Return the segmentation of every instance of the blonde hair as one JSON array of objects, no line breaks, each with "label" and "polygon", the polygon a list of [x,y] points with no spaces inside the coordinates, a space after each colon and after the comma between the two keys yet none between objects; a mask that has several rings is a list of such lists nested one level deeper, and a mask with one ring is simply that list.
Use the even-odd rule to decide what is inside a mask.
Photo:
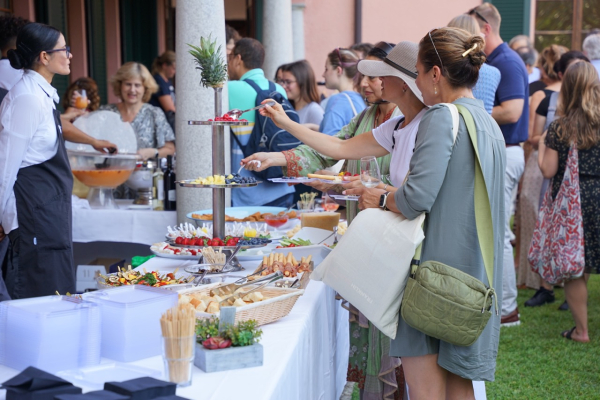
[{"label": "blonde hair", "polygon": [[554,67],[556,63],[560,60],[561,56],[569,50],[564,46],[553,44],[543,49],[539,56],[538,60],[539,68],[543,70],[546,75],[551,79],[555,81],[559,80],[558,74]]},{"label": "blonde hair", "polygon": [[561,117],[557,122],[558,126],[557,135],[560,140],[566,143],[576,142],[579,149],[588,149],[600,143],[600,107],[600,82],[597,71],[591,63],[585,62],[576,62],[568,67],[563,77],[558,103],[557,112]]},{"label": "blonde hair", "polygon": [[468,32],[472,35],[480,35],[480,28],[475,18],[469,15],[465,14],[460,15],[455,17],[447,24],[448,27],[459,28],[464,30]]},{"label": "blonde hair", "polygon": [[154,75],[161,72],[162,66],[166,64],[168,66],[173,65],[176,61],[176,52],[168,50],[161,55],[155,59],[152,65],[152,74]]},{"label": "blonde hair", "polygon": [[110,80],[111,86],[112,84],[114,94],[122,100],[121,91],[122,82],[137,78],[141,80],[145,90],[142,100],[145,103],[149,101],[153,93],[158,92],[158,85],[146,67],[142,64],[135,62],[128,62],[121,66],[115,75]]},{"label": "blonde hair", "polygon": [[[490,26],[491,26],[494,33],[499,34],[501,22],[501,16],[498,10],[495,6],[490,3],[484,3],[479,6],[474,8],[475,11],[485,18]],[[485,22],[476,17],[476,19],[481,28],[485,25]]]}]

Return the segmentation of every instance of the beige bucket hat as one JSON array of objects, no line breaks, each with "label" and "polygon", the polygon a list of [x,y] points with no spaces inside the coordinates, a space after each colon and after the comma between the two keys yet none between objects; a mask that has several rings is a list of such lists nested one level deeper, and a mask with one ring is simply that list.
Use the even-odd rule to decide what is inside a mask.
[{"label": "beige bucket hat", "polygon": [[397,44],[389,53],[383,61],[365,60],[361,60],[358,64],[358,70],[363,74],[367,76],[395,76],[405,81],[417,98],[423,103],[422,95],[415,82],[417,75],[416,65],[418,56],[418,44],[408,41],[404,41]]}]

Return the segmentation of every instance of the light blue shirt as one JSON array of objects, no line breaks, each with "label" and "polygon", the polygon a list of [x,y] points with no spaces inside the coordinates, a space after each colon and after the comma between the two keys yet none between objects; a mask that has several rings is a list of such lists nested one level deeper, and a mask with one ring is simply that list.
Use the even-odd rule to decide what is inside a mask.
[{"label": "light blue shirt", "polygon": [[344,91],[329,98],[326,105],[324,117],[319,128],[320,132],[330,135],[336,134],[366,107],[365,103],[362,98],[357,92],[351,91]]},{"label": "light blue shirt", "polygon": [[483,101],[485,110],[491,115],[493,110],[495,95],[497,89],[501,79],[501,74],[500,70],[493,66],[487,64],[483,64],[479,72],[479,78],[473,90],[473,94],[476,99]]},{"label": "light blue shirt", "polygon": [[[232,206],[260,206],[266,204],[295,191],[294,187],[279,183],[273,183],[269,181],[265,181],[254,187],[232,189]],[[262,69],[252,69],[244,74],[239,81],[228,81],[229,110],[236,108],[242,110],[251,108],[255,106],[257,92],[248,84],[242,80],[249,79],[253,81],[262,89],[268,89],[270,83],[266,78]],[[239,139],[241,144],[245,146],[249,141],[255,121],[256,116],[256,112],[254,111],[240,115],[240,119],[247,119],[250,123],[249,125],[237,128],[232,128],[233,134]],[[238,171],[240,163],[244,156],[241,149],[233,138],[231,141],[231,170],[233,173]],[[243,176],[253,176],[258,179],[252,172],[243,169],[239,174]],[[276,84],[276,90],[287,98],[285,90],[280,85]]]}]

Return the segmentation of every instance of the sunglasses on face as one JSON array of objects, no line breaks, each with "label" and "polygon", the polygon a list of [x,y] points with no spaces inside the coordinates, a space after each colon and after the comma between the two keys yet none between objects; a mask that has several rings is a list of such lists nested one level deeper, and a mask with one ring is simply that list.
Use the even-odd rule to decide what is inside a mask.
[{"label": "sunglasses on face", "polygon": [[469,10],[467,14],[468,15],[474,15],[484,22],[484,23],[489,24],[489,22],[474,8],[470,10]]},{"label": "sunglasses on face", "polygon": [[70,46],[66,46],[63,48],[55,49],[44,51],[47,53],[52,53],[61,51],[65,51],[65,54],[67,58],[69,57],[71,53],[70,50]]}]

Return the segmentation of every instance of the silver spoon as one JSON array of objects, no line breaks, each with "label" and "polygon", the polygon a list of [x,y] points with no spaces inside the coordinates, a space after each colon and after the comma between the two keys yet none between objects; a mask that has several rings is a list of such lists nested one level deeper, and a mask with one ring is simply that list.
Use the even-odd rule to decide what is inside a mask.
[{"label": "silver spoon", "polygon": [[236,119],[237,119],[244,113],[256,110],[261,109],[268,105],[272,107],[277,103],[273,101],[268,102],[255,107],[245,110],[233,109],[227,112],[225,115],[229,115]]}]

